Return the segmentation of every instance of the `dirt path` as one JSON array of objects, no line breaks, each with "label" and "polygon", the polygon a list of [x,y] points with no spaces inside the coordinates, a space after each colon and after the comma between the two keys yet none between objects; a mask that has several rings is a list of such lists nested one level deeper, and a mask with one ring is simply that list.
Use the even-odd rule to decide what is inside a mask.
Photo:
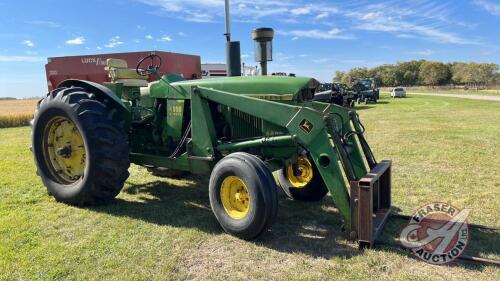
[{"label": "dirt path", "polygon": [[410,95],[415,95],[432,96],[436,96],[451,97],[468,99],[477,100],[496,101],[500,102],[500,96],[491,96],[479,95],[451,94],[428,93],[427,93],[407,93]]}]

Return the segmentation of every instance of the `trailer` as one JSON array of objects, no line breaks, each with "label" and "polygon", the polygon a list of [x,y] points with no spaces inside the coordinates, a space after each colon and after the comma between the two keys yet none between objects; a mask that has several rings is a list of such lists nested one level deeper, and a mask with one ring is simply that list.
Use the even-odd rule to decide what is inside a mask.
[{"label": "trailer", "polygon": [[[104,54],[95,54],[76,56],[54,57],[48,58],[48,62],[45,66],[48,89],[50,91],[54,90],[56,86],[66,79],[78,79],[90,81],[101,84],[112,81],[108,73],[105,69],[106,60],[110,58],[121,59],[125,60],[130,68],[135,68],[139,60],[151,54],[155,54],[161,58],[163,62],[162,66],[159,70],[160,75],[171,73],[176,73],[188,80],[201,78],[201,63],[200,56],[159,51],[142,51],[140,52],[112,53]],[[157,79],[151,75],[147,80],[151,82]]]},{"label": "trailer", "polygon": [[[202,79],[210,78],[225,77],[227,76],[227,65],[224,63],[202,63],[201,65],[202,75]],[[258,68],[253,66],[248,66],[243,63],[241,69],[242,73],[240,74],[243,76],[254,76],[258,75]]]},{"label": "trailer", "polygon": [[223,77],[227,76],[227,68],[226,64],[222,63],[205,63],[201,65],[202,73],[202,79],[218,77]]}]

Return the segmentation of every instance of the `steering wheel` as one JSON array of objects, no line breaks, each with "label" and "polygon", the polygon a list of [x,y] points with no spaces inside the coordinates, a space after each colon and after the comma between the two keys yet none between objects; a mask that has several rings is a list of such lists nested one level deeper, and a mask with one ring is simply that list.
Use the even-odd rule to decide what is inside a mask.
[{"label": "steering wheel", "polygon": [[[162,65],[162,61],[161,57],[155,54],[150,54],[139,61],[136,67],[136,71],[138,75],[144,76],[148,76],[148,74],[158,73],[157,72]],[[148,59],[150,60],[150,64],[145,68],[141,68],[141,65]],[[158,64],[154,64],[157,60]]]}]

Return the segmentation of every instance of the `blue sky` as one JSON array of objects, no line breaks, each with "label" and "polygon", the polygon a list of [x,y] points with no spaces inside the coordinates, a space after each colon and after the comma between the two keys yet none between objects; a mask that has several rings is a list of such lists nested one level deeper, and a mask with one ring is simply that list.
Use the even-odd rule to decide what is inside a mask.
[{"label": "blue sky", "polygon": [[[242,41],[242,59],[248,64],[253,64],[253,45],[250,35],[251,30],[257,27],[273,27],[277,33],[274,42],[274,61],[269,65],[270,71],[292,72],[305,76],[311,76],[323,81],[329,81],[336,70],[347,70],[353,67],[376,65],[414,59],[422,59],[446,61],[471,61],[500,63],[500,0],[386,1],[350,1],[306,0],[292,1],[262,0],[231,0],[232,22],[232,39]],[[0,96],[14,96],[18,97],[39,96],[47,91],[44,66],[46,57],[146,50],[160,50],[200,55],[203,62],[224,62],[224,0],[102,0],[70,1],[66,0],[24,1],[12,1],[0,0]]]}]

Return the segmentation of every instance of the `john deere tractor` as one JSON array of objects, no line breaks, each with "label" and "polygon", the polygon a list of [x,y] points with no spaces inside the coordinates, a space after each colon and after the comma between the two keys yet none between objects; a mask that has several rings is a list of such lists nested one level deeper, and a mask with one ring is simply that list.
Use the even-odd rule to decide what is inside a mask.
[{"label": "john deere tractor", "polygon": [[278,211],[278,188],[272,172],[276,172],[279,185],[287,196],[294,200],[307,201],[318,201],[329,193],[342,216],[350,237],[364,247],[372,245],[390,212],[391,161],[377,162],[364,136],[364,128],[354,110],[335,105],[313,101],[318,82],[312,78],[300,77],[234,77],[187,81],[175,74],[165,75],[150,83],[146,81],[147,75],[158,75],[161,58],[152,54],[139,62],[135,69],[129,69],[125,61],[114,59],[107,60],[107,66],[112,82],[103,85],[81,80],[66,80],[39,101],[32,124],[32,148],[39,176],[51,195],[58,201],[79,206],[107,203],[118,195],[129,175],[128,169],[131,162],[143,166],[154,172],[172,176],[187,173],[210,175],[209,198],[213,213],[224,230],[242,239],[252,239],[271,227]]}]

